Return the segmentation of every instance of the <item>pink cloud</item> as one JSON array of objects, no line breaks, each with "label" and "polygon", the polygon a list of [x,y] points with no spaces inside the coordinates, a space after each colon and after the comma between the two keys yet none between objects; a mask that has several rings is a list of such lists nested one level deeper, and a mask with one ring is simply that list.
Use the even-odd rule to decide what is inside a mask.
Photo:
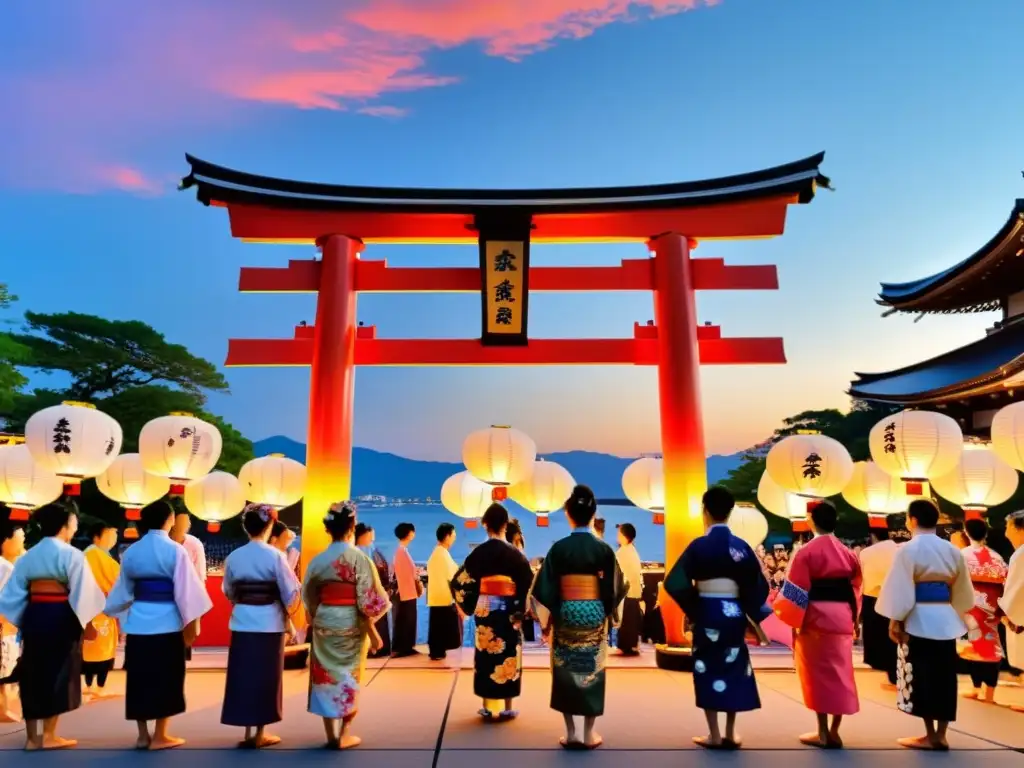
[{"label": "pink cloud", "polygon": [[[180,157],[182,134],[204,132],[247,117],[246,104],[266,104],[303,109],[350,110],[371,116],[396,118],[408,113],[403,107],[374,104],[381,96],[457,84],[459,74],[432,71],[428,58],[432,51],[470,44],[480,45],[487,54],[516,60],[566,39],[584,38],[606,24],[681,12],[715,4],[715,0],[348,0],[304,0],[302,4],[271,0],[226,0],[217,4],[188,0],[142,8],[130,0],[110,0],[99,6],[72,5],[67,12],[42,24],[34,17],[43,11],[21,10],[14,18],[20,44],[0,53],[0,101],[15,118],[0,124],[0,185],[79,192],[111,189],[146,195],[156,194],[163,186],[157,182]],[[157,149],[166,158],[157,169],[145,165]]]}]

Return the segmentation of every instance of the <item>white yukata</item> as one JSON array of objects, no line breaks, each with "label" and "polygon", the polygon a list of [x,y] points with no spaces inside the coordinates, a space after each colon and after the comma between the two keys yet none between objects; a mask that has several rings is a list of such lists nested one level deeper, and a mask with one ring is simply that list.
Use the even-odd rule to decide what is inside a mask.
[{"label": "white yukata", "polygon": [[[6,621],[0,614],[0,685],[13,674],[20,654],[20,646],[17,636],[18,632],[17,627]],[[14,565],[0,556],[0,593],[2,593],[3,587],[13,573]]]},{"label": "white yukata", "polygon": [[290,615],[299,609],[301,585],[282,552],[261,541],[254,540],[232,552],[224,563],[223,592],[233,606],[230,622],[231,635],[225,693],[221,720],[222,724],[241,727],[260,727],[281,721],[283,710],[283,689],[282,678],[286,632]]},{"label": "white yukata", "polygon": [[930,531],[914,533],[912,540],[896,549],[892,567],[882,586],[876,606],[878,614],[903,623],[910,640],[898,645],[897,668],[897,705],[901,711],[921,718],[950,722],[956,719],[958,658],[956,640],[968,631],[961,617],[974,606],[974,592],[965,561],[959,549]]},{"label": "white yukata", "polygon": [[182,629],[212,609],[212,603],[184,547],[172,541],[166,532],[159,530],[149,532],[126,550],[122,558],[120,575],[109,595],[104,612],[113,617],[128,611],[121,627],[127,638],[125,651],[126,687],[126,719],[138,721],[158,720],[185,712],[184,688],[186,649]]},{"label": "white yukata", "polygon": [[104,597],[81,551],[53,537],[43,539],[18,560],[0,593],[0,616],[21,631],[22,647],[19,679],[23,716],[26,720],[39,720],[57,716],[76,709],[81,705],[82,632],[104,609]]},{"label": "white yukata", "polygon": [[[1008,572],[1005,583],[1002,597],[998,599],[998,604],[1010,622],[1019,628],[1024,628],[1024,553],[1024,546],[1015,551],[1008,562]],[[1007,627],[1006,638],[1007,659],[1010,666],[1019,669],[1024,668],[1024,631],[1018,633]]]}]

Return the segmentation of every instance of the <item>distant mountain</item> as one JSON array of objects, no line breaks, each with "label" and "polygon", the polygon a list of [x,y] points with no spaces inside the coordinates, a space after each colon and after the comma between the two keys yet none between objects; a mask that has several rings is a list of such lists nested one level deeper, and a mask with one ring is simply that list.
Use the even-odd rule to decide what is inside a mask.
[{"label": "distant mountain", "polygon": [[[442,483],[453,474],[464,469],[461,463],[432,462],[410,459],[369,449],[356,447],[353,452],[353,496],[376,494],[400,498],[438,497]],[[586,451],[571,451],[546,455],[542,457],[558,463],[569,471],[577,481],[589,485],[599,498],[622,498],[621,475],[633,459]],[[305,462],[306,448],[304,444],[283,436],[274,436],[253,443],[256,456],[279,453],[299,461]],[[708,481],[714,483],[724,479],[730,471],[742,464],[743,452],[727,456],[716,455],[707,458]]]}]

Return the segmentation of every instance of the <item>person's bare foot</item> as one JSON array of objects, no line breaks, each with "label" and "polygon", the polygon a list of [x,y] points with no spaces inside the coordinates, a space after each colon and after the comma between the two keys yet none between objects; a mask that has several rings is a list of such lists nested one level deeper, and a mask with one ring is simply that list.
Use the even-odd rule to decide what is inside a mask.
[{"label": "person's bare foot", "polygon": [[709,736],[697,737],[693,737],[692,741],[695,744],[706,749],[720,749],[724,748],[724,740],[714,741],[710,735]]},{"label": "person's bare foot", "polygon": [[47,750],[54,750],[74,748],[78,744],[77,740],[63,738],[56,735],[48,736],[44,734],[42,741],[42,749]]},{"label": "person's bare foot", "polygon": [[817,732],[811,732],[799,736],[798,738],[801,743],[805,745],[820,748],[827,748],[829,743],[828,739]]},{"label": "person's bare foot", "polygon": [[921,750],[935,750],[937,747],[937,743],[933,741],[926,736],[908,737],[898,739],[897,742],[900,746],[908,749]]},{"label": "person's bare foot", "polygon": [[979,694],[977,690],[973,690],[961,693],[961,697],[971,700],[976,700],[980,698]]},{"label": "person's bare foot", "polygon": [[338,748],[342,750],[356,748],[362,743],[362,739],[360,737],[353,735],[344,735],[337,744],[339,744]]},{"label": "person's bare foot", "polygon": [[269,733],[265,733],[256,737],[251,741],[255,748],[260,749],[276,745],[281,742],[281,738],[275,735]]},{"label": "person's bare foot", "polygon": [[186,743],[185,739],[179,737],[165,736],[163,737],[154,737],[151,741],[148,748],[151,751],[157,751],[176,748],[181,746]]},{"label": "person's bare foot", "polygon": [[27,739],[25,746],[25,751],[36,751],[42,749],[42,743],[41,739]]},{"label": "person's bare foot", "polygon": [[151,738],[148,736],[144,737],[138,737],[135,748],[138,750],[148,750],[150,746],[151,742]]},{"label": "person's bare foot", "polygon": [[593,732],[585,739],[584,744],[585,748],[591,750],[600,747],[603,743],[603,739],[597,732]]}]

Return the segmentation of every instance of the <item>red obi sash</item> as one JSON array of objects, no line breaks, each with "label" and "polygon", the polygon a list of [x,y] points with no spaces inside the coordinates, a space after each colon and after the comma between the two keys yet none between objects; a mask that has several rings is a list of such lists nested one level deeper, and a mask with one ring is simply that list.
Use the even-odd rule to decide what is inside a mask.
[{"label": "red obi sash", "polygon": [[600,599],[599,581],[597,576],[591,575],[568,575],[560,577],[560,589],[562,601],[589,600],[596,600]]},{"label": "red obi sash", "polygon": [[331,606],[354,606],[357,604],[356,597],[356,589],[355,584],[348,582],[326,582],[319,588],[319,596],[321,604]]},{"label": "red obi sash", "polygon": [[57,603],[68,602],[69,596],[69,592],[66,585],[56,580],[48,579],[33,580],[29,584],[30,602],[37,603]]},{"label": "red obi sash", "polygon": [[510,578],[503,576],[489,576],[481,578],[481,584],[480,593],[484,595],[502,597],[513,597],[516,593],[516,587],[514,582]]}]

